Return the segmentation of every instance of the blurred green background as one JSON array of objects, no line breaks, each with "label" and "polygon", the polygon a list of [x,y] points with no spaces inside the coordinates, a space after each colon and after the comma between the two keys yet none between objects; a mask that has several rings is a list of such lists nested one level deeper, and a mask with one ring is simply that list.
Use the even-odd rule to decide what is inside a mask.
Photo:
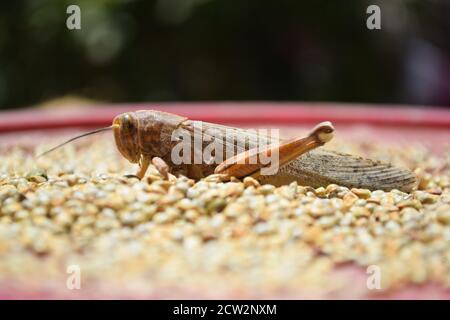
[{"label": "blurred green background", "polygon": [[[450,1],[413,0],[355,1],[241,0],[159,0],[155,1],[121,0],[15,0],[0,2],[0,108],[7,109],[30,106],[47,100],[69,95],[108,102],[236,100],[325,101],[419,104],[450,106]],[[81,30],[68,30],[66,26],[66,7],[76,3],[81,9]],[[366,26],[366,9],[371,3],[381,7],[381,30],[368,30]]]}]

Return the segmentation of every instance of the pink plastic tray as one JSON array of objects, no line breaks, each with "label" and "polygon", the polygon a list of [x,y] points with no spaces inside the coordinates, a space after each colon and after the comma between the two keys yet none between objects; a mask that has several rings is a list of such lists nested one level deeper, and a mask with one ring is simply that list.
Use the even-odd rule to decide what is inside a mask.
[{"label": "pink plastic tray", "polygon": [[[33,109],[0,113],[0,141],[15,141],[16,137],[38,134],[43,136],[57,134],[60,128],[66,130],[90,127],[102,127],[110,124],[115,116],[123,112],[144,109],[154,109],[186,116],[193,119],[225,124],[238,125],[248,127],[265,126],[289,128],[309,127],[318,122],[328,120],[335,124],[338,133],[344,139],[370,139],[388,143],[410,143],[415,141],[428,145],[435,152],[442,152],[450,140],[450,110],[425,107],[359,105],[351,105],[320,103],[265,103],[261,102],[245,103],[221,103],[205,102],[203,103],[175,103],[127,104],[100,106],[83,106],[73,109]],[[335,271],[348,281],[347,292],[337,292],[323,297],[330,298],[386,298],[409,299],[450,299],[450,292],[431,284],[420,286],[411,286],[386,294],[374,296],[355,292],[353,284],[356,278],[362,279],[366,277],[365,270],[354,266],[343,266]],[[60,296],[46,290],[30,292],[25,288],[21,290],[8,290],[4,287],[0,291],[0,298],[92,298],[115,297],[134,298],[133,294],[126,294],[119,292],[115,294],[109,293],[105,296],[92,290],[87,293]],[[188,295],[161,292],[161,294],[146,298],[192,298],[192,294]],[[303,296],[272,296],[276,298],[308,298],[309,295]],[[273,297],[264,295],[266,299]]]}]

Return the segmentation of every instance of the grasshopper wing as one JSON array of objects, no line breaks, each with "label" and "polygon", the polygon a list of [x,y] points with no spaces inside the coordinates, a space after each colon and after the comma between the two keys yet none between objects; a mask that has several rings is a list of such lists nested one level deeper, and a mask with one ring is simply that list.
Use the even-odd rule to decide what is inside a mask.
[{"label": "grasshopper wing", "polygon": [[325,185],[329,183],[334,183],[348,187],[365,188],[372,190],[387,190],[398,189],[405,192],[410,192],[417,186],[418,180],[414,173],[409,170],[378,161],[363,158],[352,155],[340,153],[323,149],[310,151],[310,152],[300,157],[285,167],[280,168],[280,174],[287,173],[295,175],[310,181],[301,181],[313,186]]}]

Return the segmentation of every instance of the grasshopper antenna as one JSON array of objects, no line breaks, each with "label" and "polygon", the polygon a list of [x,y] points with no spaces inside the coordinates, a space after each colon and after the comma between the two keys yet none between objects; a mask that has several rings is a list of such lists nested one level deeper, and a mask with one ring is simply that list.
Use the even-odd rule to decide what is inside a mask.
[{"label": "grasshopper antenna", "polygon": [[65,145],[71,142],[80,138],[84,137],[98,133],[109,130],[113,129],[114,126],[113,125],[111,126],[102,128],[79,135],[68,140],[36,156],[36,159],[41,157]]}]

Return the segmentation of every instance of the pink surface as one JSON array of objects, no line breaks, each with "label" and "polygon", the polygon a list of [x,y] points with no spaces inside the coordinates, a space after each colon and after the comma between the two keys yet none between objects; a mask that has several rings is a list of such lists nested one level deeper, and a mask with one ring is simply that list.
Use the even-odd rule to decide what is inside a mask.
[{"label": "pink surface", "polygon": [[423,127],[432,128],[450,128],[450,110],[427,107],[417,108],[380,106],[372,105],[349,105],[320,103],[205,103],[165,103],[143,104],[125,104],[102,106],[89,106],[73,109],[30,109],[17,112],[2,112],[0,118],[0,132],[27,130],[49,128],[61,128],[85,126],[101,126],[111,124],[113,117],[123,112],[144,109],[152,109],[164,111],[186,116],[193,119],[221,123],[272,125],[294,125],[312,123],[329,120],[339,124],[366,124],[386,126],[405,126],[413,128]]},{"label": "pink surface", "polygon": [[[299,103],[178,103],[172,104],[157,103],[153,104],[133,104],[102,107],[90,107],[74,109],[33,109],[16,112],[5,112],[0,114],[0,138],[2,142],[20,143],[21,139],[29,142],[31,137],[43,137],[54,134],[66,133],[80,127],[98,127],[110,124],[114,116],[123,112],[141,109],[155,109],[187,116],[192,119],[245,126],[262,126],[283,127],[286,133],[293,129],[306,128],[320,121],[329,120],[335,124],[338,137],[355,141],[367,140],[399,144],[409,144],[417,142],[426,145],[436,152],[441,152],[450,140],[450,111],[433,108],[413,108],[401,107],[392,109],[388,107],[354,105],[348,106],[333,104]],[[106,288],[89,288],[76,293],[70,292],[66,294],[57,293],[50,288],[33,288],[30,293],[30,287],[10,284],[0,284],[0,298],[5,299],[23,298],[27,299],[68,298],[194,298],[323,298],[340,299],[345,298],[368,299],[450,299],[450,291],[431,284],[419,286],[408,286],[398,290],[375,295],[362,288],[355,288],[354,284],[366,282],[354,280],[367,278],[364,269],[351,265],[337,268],[335,274],[346,282],[346,289],[340,292],[333,292],[316,295],[303,292],[294,293],[256,294],[237,293],[231,296],[209,295],[204,292],[194,292],[171,288],[159,290],[155,293],[142,296],[122,289]]]}]

